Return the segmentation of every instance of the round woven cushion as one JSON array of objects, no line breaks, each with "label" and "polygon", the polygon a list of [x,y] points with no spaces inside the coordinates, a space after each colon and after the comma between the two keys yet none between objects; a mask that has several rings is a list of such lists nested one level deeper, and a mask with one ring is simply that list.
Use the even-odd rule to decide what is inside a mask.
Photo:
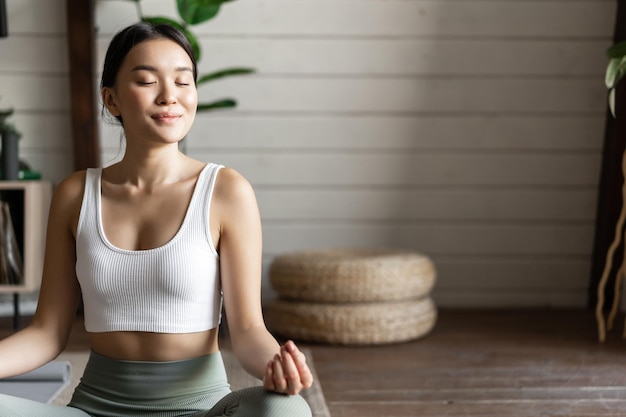
[{"label": "round woven cushion", "polygon": [[437,313],[435,305],[429,296],[420,299],[396,302],[382,302],[339,304],[324,304],[279,300],[274,300],[266,306],[265,317],[269,329],[284,337],[305,341],[348,345],[385,344],[416,339],[428,333],[435,325]]},{"label": "round woven cushion", "polygon": [[345,303],[352,302],[391,301],[418,298],[429,294],[435,282],[435,268],[433,262],[425,255],[413,252],[392,250],[354,249],[311,251],[291,253],[277,256],[270,265],[269,276],[270,282],[275,291],[283,298],[302,301],[337,302]]}]

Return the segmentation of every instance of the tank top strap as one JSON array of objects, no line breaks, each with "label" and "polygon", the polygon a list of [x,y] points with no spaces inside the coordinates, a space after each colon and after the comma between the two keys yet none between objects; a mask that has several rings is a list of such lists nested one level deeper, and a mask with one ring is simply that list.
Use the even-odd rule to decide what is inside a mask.
[{"label": "tank top strap", "polygon": [[209,166],[206,178],[207,184],[208,189],[207,190],[208,204],[211,201],[218,174],[219,170],[225,166],[211,163]]},{"label": "tank top strap", "polygon": [[219,172],[224,166],[219,164],[209,163],[205,168],[203,173],[198,178],[196,186],[200,192],[201,189],[204,198],[199,200],[200,203],[198,212],[201,216],[203,229],[206,231],[206,237],[214,255],[218,255],[216,248],[214,246],[210,228],[210,212],[212,199],[217,178]]},{"label": "tank top strap", "polygon": [[85,172],[85,180],[83,196],[77,229],[79,233],[84,224],[92,225],[96,224],[100,198],[100,188],[102,168],[88,168]]}]

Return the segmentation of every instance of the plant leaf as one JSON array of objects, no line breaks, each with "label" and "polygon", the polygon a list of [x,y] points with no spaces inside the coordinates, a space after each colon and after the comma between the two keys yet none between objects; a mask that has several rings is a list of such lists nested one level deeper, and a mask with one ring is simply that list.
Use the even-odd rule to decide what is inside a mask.
[{"label": "plant leaf", "polygon": [[201,57],[201,52],[200,43],[195,35],[189,30],[185,27],[184,26],[183,31],[183,32],[189,41],[195,56],[196,60],[196,61],[200,61]]},{"label": "plant leaf", "polygon": [[612,58],[607,66],[605,77],[605,83],[606,87],[610,89],[615,87],[624,76],[626,73],[626,56],[620,58]]},{"label": "plant leaf", "polygon": [[605,84],[608,89],[614,88],[616,81],[618,71],[618,67],[620,59],[618,58],[611,58],[607,66],[605,74]]},{"label": "plant leaf", "polygon": [[[622,73],[620,74],[623,75],[625,71],[624,72],[626,65],[626,55],[619,60],[618,69],[618,71]],[[620,75],[618,72],[618,80],[619,82]]]},{"label": "plant leaf", "polygon": [[0,110],[0,118],[7,118],[14,113],[14,109],[12,108],[11,108],[4,110]]},{"label": "plant leaf", "polygon": [[206,74],[200,77],[197,82],[198,85],[221,78],[232,76],[250,74],[256,72],[256,70],[252,68],[246,68],[240,67],[242,68],[231,68],[218,71],[212,73]]},{"label": "plant leaf", "polygon": [[612,115],[615,119],[616,116],[615,111],[615,89],[613,88],[612,87],[609,91],[608,103],[609,105],[610,111]]},{"label": "plant leaf", "polygon": [[613,85],[609,88],[615,88],[620,81],[624,76],[626,73],[626,57],[622,57],[616,65],[615,72],[615,77],[613,81]]},{"label": "plant leaf", "polygon": [[11,124],[6,122],[7,119],[13,114],[14,110],[13,108],[11,108],[4,110],[0,110],[0,132],[3,131],[10,131],[12,126]]},{"label": "plant leaf", "polygon": [[222,99],[208,103],[199,103],[197,109],[199,111],[208,111],[220,109],[232,108],[236,107],[237,103],[234,99]]},{"label": "plant leaf", "polygon": [[607,49],[606,53],[609,58],[620,58],[624,56],[626,56],[626,41],[616,43]]},{"label": "plant leaf", "polygon": [[187,24],[192,25],[198,24],[209,20],[215,17],[218,13],[222,4],[230,0],[177,0],[177,5],[179,14],[181,17]]},{"label": "plant leaf", "polygon": [[141,20],[148,23],[157,24],[169,24],[175,27],[184,33],[190,43],[195,57],[198,62],[201,56],[200,44],[196,36],[182,24],[168,17],[158,16],[153,16],[151,17],[143,17]]}]

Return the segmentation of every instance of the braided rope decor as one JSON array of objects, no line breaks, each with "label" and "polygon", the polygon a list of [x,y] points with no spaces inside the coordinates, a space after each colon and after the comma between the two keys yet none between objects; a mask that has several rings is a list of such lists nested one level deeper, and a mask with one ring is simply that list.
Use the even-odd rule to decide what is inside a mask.
[{"label": "braided rope decor", "polygon": [[435,283],[435,268],[433,262],[426,256],[415,252],[380,249],[344,249],[338,250],[309,251],[290,253],[277,256],[270,265],[269,276],[272,287],[282,298],[303,301],[336,302],[342,303],[403,300],[422,297],[429,294]]},{"label": "braided rope decor", "polygon": [[348,345],[370,345],[396,343],[416,339],[428,333],[435,325],[437,313],[435,305],[429,296],[418,299],[405,301],[339,304],[325,304],[278,300],[274,300],[266,307],[265,316],[268,327],[279,335],[297,340]]}]

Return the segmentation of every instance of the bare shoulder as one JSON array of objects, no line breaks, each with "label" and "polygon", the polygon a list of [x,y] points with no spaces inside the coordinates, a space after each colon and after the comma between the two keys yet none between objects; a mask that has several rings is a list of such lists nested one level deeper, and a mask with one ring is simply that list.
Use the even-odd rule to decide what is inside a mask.
[{"label": "bare shoulder", "polygon": [[215,186],[213,198],[213,206],[212,211],[222,231],[229,226],[227,225],[242,227],[249,221],[258,222],[259,212],[255,194],[253,188],[250,183],[245,177],[235,170],[231,168],[223,168],[219,172]]},{"label": "bare shoulder", "polygon": [[83,197],[85,184],[86,171],[77,171],[66,178],[57,184],[54,191],[51,206],[50,214],[51,220],[70,226],[75,230],[77,224]]},{"label": "bare shoulder", "polygon": [[218,177],[215,186],[214,195],[218,202],[222,204],[237,204],[254,198],[254,191],[248,180],[241,174],[237,171],[231,168],[225,167],[219,171]]},{"label": "bare shoulder", "polygon": [[57,204],[69,204],[76,203],[77,200],[82,201],[82,198],[84,191],[86,171],[77,171],[67,177],[56,185],[54,192],[53,198]]}]

